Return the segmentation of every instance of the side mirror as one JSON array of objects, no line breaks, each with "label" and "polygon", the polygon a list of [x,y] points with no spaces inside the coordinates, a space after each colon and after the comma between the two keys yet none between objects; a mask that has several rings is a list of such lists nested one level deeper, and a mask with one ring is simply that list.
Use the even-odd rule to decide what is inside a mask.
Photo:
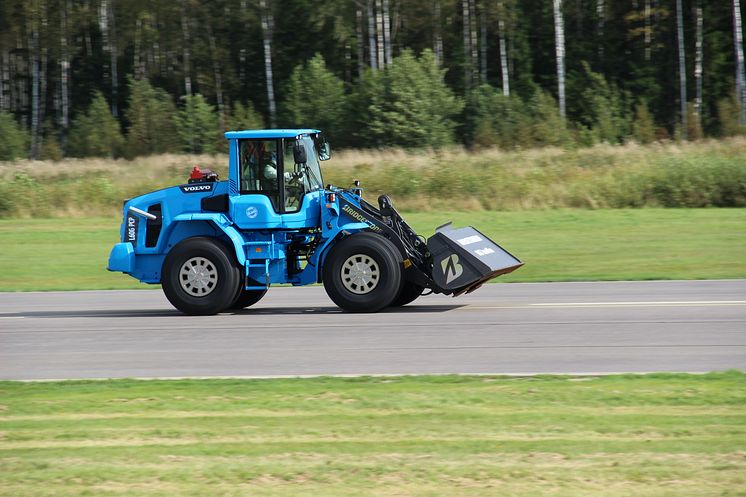
[{"label": "side mirror", "polygon": [[319,160],[323,161],[328,160],[331,158],[331,149],[330,145],[328,141],[324,141],[321,145],[320,147],[319,154]]},{"label": "side mirror", "polygon": [[305,164],[307,161],[307,157],[305,148],[302,143],[296,142],[293,148],[294,160],[296,164]]}]

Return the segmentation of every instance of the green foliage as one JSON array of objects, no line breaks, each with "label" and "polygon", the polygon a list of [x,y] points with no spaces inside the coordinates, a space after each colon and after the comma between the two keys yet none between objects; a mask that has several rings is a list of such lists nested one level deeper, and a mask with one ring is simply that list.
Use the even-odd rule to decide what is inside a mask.
[{"label": "green foliage", "polygon": [[305,64],[296,66],[288,84],[287,95],[284,106],[288,127],[315,128],[322,129],[333,143],[343,143],[346,130],[347,104],[347,99],[344,88],[344,83],[327,68],[324,59],[320,54],[316,54],[312,59]]},{"label": "green foliage", "polygon": [[114,157],[121,152],[124,141],[120,129],[118,121],[112,116],[108,103],[101,92],[96,91],[89,107],[86,112],[78,116],[73,122],[69,138],[69,154],[78,157]]},{"label": "green foliage", "polygon": [[655,129],[655,124],[649,111],[647,103],[641,102],[636,105],[635,112],[635,117],[632,126],[632,135],[636,142],[643,144],[648,144],[656,140]]},{"label": "green foliage", "polygon": [[[469,152],[458,149],[441,149],[436,152],[391,150],[386,152],[342,152],[323,164],[325,181],[337,185],[349,185],[353,178],[360,179],[369,198],[390,194],[399,208],[406,210],[425,211],[446,206],[454,210],[517,210],[571,207],[578,208],[703,207],[746,207],[746,138],[737,138],[719,142],[641,146],[633,144],[621,146],[597,145],[591,148],[523,149],[507,152],[492,150]],[[132,162],[102,160],[66,161],[48,166],[26,167],[23,162],[9,164],[0,171],[0,217],[42,217],[50,215],[77,216],[80,204],[95,205],[97,213],[119,215],[122,199],[182,182],[189,171],[184,165],[194,161],[188,156],[153,156]],[[200,158],[200,163],[226,177],[225,157],[217,156],[213,159]]]},{"label": "green foliage", "polygon": [[440,147],[450,144],[454,141],[455,116],[463,109],[463,102],[457,98],[444,82],[445,71],[439,68],[431,51],[425,50],[419,58],[415,57],[411,51],[405,50],[399,57],[395,58],[389,67],[375,75],[369,75],[372,83],[366,89],[371,90],[367,107],[368,125],[367,131],[375,144],[411,148]]},{"label": "green foliage", "polygon": [[226,126],[227,130],[238,130],[261,129],[265,126],[262,116],[255,109],[251,102],[244,104],[240,102],[236,102],[233,106],[230,112],[226,117]]},{"label": "green foliage", "polygon": [[741,118],[740,103],[735,92],[732,92],[730,96],[719,101],[717,105],[721,136],[733,136],[746,135],[746,125],[741,123]]},{"label": "green foliage", "polygon": [[176,119],[177,133],[181,140],[181,144],[183,152],[213,154],[217,152],[218,140],[223,139],[219,135],[218,117],[213,106],[209,104],[201,94],[182,97],[184,104],[183,108],[179,111]]},{"label": "green foliage", "polygon": [[473,90],[467,98],[464,111],[465,133],[465,139],[467,143],[476,147],[488,147],[497,146],[503,149],[512,149],[534,145],[531,133],[531,118],[523,101],[516,95],[506,97],[498,90],[488,85],[481,85]]},{"label": "green foliage", "polygon": [[0,112],[0,160],[13,160],[17,158],[26,156],[28,153],[28,143],[29,139],[27,133],[16,123],[11,114],[4,112]]},{"label": "green foliage", "polygon": [[55,135],[45,136],[40,153],[40,159],[47,161],[58,161],[62,160],[64,155],[58,140]]},{"label": "green foliage", "polygon": [[717,207],[746,206],[746,160],[729,161],[716,157],[702,156],[677,159],[669,158],[662,163],[657,174],[652,175],[650,189],[653,196],[660,205],[667,207]]},{"label": "green foliage", "polygon": [[41,160],[57,161],[62,160],[64,155],[60,143],[59,138],[55,129],[53,120],[49,118],[45,120],[43,127],[43,140],[40,155]]},{"label": "green foliage", "polygon": [[608,84],[604,77],[600,74],[593,72],[587,62],[583,62],[581,71],[572,81],[573,86],[569,93],[575,97],[571,99],[571,111],[580,125],[589,129],[595,142],[616,143],[621,143],[629,133],[629,120],[623,98],[616,86]]},{"label": "green foliage", "polygon": [[127,155],[130,157],[163,153],[177,150],[178,138],[174,121],[174,117],[177,113],[176,108],[170,96],[167,92],[160,88],[155,88],[145,79],[140,80],[130,79],[128,107],[125,115],[130,124],[127,134]]},{"label": "green foliage", "polygon": [[[210,104],[227,103],[222,111],[228,128],[248,127],[231,124],[229,104],[251,102],[264,117],[270,115],[264,61],[271,61],[280,123],[324,128],[337,147],[437,146],[451,142],[477,146],[524,147],[552,143],[590,146],[598,142],[621,143],[635,136],[630,122],[636,101],[644,100],[657,126],[656,139],[670,137],[679,118],[675,2],[606,1],[604,26],[600,25],[595,1],[565,1],[562,10],[567,37],[566,76],[568,119],[556,137],[546,124],[536,123],[531,107],[537,91],[556,93],[557,82],[552,1],[486,0],[477,1],[476,32],[484,28],[486,47],[478,35],[476,51],[485,50],[486,80],[478,80],[498,88],[503,84],[502,61],[507,63],[511,95],[520,97],[526,112],[513,110],[520,102],[494,102],[493,108],[510,122],[504,125],[487,114],[457,113],[451,97],[472,98],[473,86],[464,82],[464,69],[474,63],[463,48],[471,43],[469,28],[464,34],[463,1],[391,1],[390,24],[394,53],[408,54],[443,44],[439,70],[408,65],[403,71],[391,66],[366,76],[382,23],[373,22],[373,46],[368,42],[366,2],[293,0],[267,1],[265,10],[255,1],[144,0],[111,2],[110,14],[101,18],[97,2],[32,2],[21,0],[0,1],[0,60],[5,53],[12,85],[6,83],[0,104],[28,129],[33,115],[45,114],[58,126],[65,108],[75,114],[88,107],[92,91],[99,90],[122,111],[117,116],[127,135],[127,157],[182,150],[182,141],[171,121],[185,89],[185,77]],[[739,124],[738,105],[734,100],[733,1],[701,1],[703,28],[703,134],[732,136],[746,133],[746,126]],[[116,35],[119,84],[111,80],[113,62],[101,48],[102,22],[109,22],[109,32]],[[687,61],[696,60],[694,39],[696,18],[691,1],[684,2]],[[264,54],[262,16],[271,15],[273,48]],[[46,27],[39,32],[37,51],[25,46],[42,18]],[[48,70],[45,85],[33,62],[35,54]],[[66,130],[54,130],[67,154]],[[511,118],[524,117],[516,139]],[[507,42],[507,61],[500,56],[500,40]],[[40,98],[29,98],[35,76]],[[25,156],[25,147],[13,145],[13,156]],[[63,81],[69,63],[73,65],[72,80]],[[62,87],[69,88],[65,106],[60,97]],[[702,132],[692,128],[686,133],[696,139]],[[188,65],[180,47],[188,44]],[[453,120],[464,134],[454,136]],[[226,147],[225,140],[218,138],[218,149]],[[130,75],[137,81],[120,84]]]},{"label": "green foliage", "polygon": [[531,117],[531,135],[532,143],[538,146],[566,146],[572,144],[573,140],[570,132],[567,127],[567,122],[560,114],[556,100],[547,92],[543,91],[537,91],[529,102],[528,106]]},{"label": "green foliage", "polygon": [[325,178],[335,184],[347,184],[352,177],[359,178],[372,198],[380,194],[391,194],[402,209],[430,210],[434,202],[445,203],[454,209],[475,210],[501,210],[568,207],[593,208],[685,207],[746,207],[746,158],[743,139],[731,142],[681,146],[618,146],[600,145],[590,148],[545,151],[531,150],[508,152],[444,153],[385,157],[377,157],[378,165],[368,166],[370,159],[351,170],[337,171],[327,168]]}]

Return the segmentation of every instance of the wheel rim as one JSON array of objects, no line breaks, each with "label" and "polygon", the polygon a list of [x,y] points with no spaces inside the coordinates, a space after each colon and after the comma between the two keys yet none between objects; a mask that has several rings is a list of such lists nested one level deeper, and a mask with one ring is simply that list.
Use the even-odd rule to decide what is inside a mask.
[{"label": "wheel rim", "polygon": [[203,257],[194,257],[187,260],[181,267],[179,274],[179,281],[182,289],[191,296],[199,297],[203,297],[211,293],[217,287],[218,275],[216,266],[209,260]]},{"label": "wheel rim", "polygon": [[378,265],[374,259],[367,255],[363,254],[357,254],[348,258],[343,264],[341,270],[342,283],[347,290],[358,295],[366,294],[375,289],[379,282],[380,278],[380,270]]}]

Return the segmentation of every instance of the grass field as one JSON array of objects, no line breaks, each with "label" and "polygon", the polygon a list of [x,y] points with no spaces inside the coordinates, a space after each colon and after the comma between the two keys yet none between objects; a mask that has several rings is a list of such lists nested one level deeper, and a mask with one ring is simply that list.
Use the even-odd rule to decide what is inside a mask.
[{"label": "grass field", "polygon": [[[458,225],[474,225],[527,263],[525,267],[496,281],[551,281],[737,278],[746,277],[746,209],[640,209],[636,210],[576,210],[497,212],[443,212],[409,213],[404,216],[423,235],[430,235],[434,228],[450,219]],[[150,287],[119,273],[105,271],[109,250],[119,237],[119,219],[98,218],[94,219],[46,219],[0,220],[0,290],[5,291],[146,288]]]},{"label": "grass field", "polygon": [[746,495],[746,374],[730,372],[704,375],[659,375],[574,378],[416,377],[337,379],[132,381],[37,383],[0,382],[0,497],[81,496],[346,496],[554,496],[717,497]]},{"label": "grass field", "polygon": [[[558,208],[717,207],[746,207],[746,137],[681,143],[657,143],[643,146],[631,143],[622,146],[602,145],[574,150],[552,148],[506,151],[495,149],[471,151],[456,147],[439,150],[343,150],[323,165],[324,181],[339,186],[351,186],[353,179],[361,180],[367,196],[374,200],[381,192],[390,195],[401,210],[425,212],[449,209],[467,211],[524,210]],[[121,209],[121,201],[160,188],[184,183],[194,165],[214,169],[225,180],[227,176],[227,154],[213,156],[169,155],[139,157],[130,161],[99,158],[67,159],[57,162],[26,161],[0,162],[0,218],[88,217],[94,212],[102,216],[117,216]]]}]

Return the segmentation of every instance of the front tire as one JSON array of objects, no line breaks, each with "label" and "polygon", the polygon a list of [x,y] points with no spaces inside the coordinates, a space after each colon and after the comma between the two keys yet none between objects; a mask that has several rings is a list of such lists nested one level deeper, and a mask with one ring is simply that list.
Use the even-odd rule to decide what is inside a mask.
[{"label": "front tire", "polygon": [[184,240],[178,244],[167,254],[162,267],[162,288],[168,300],[179,310],[189,315],[212,315],[226,309],[235,299],[240,279],[240,273],[233,256],[221,242],[210,238],[197,237]]},{"label": "front tire", "polygon": [[390,305],[401,291],[402,279],[401,258],[395,246],[382,236],[366,232],[360,232],[343,239],[334,246],[326,257],[323,270],[323,281],[326,292],[334,303],[344,310],[352,312],[376,312]]}]

